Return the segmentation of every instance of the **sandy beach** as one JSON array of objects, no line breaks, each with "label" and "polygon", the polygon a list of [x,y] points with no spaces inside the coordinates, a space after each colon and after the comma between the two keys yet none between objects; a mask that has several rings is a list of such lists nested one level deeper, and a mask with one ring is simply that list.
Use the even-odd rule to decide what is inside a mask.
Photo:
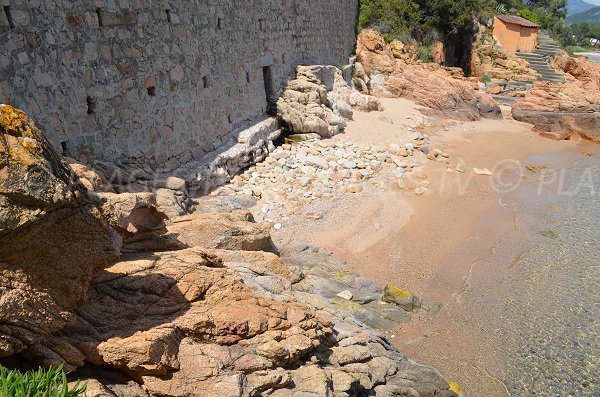
[{"label": "sandy beach", "polygon": [[[305,242],[326,248],[338,259],[347,260],[347,269],[374,280],[381,285],[393,284],[411,291],[423,300],[425,309],[414,315],[411,322],[388,332],[397,346],[415,360],[438,367],[451,379],[463,385],[467,396],[501,396],[510,395],[500,376],[507,351],[486,333],[486,325],[493,314],[484,301],[504,299],[494,288],[505,275],[518,252],[500,252],[502,265],[492,268],[477,267],[483,260],[495,254],[499,243],[514,237],[518,222],[514,214],[502,207],[497,185],[506,192],[521,180],[524,168],[516,169],[516,164],[534,155],[550,155],[560,157],[562,152],[581,158],[588,149],[585,143],[544,139],[532,131],[530,126],[511,119],[506,109],[504,119],[459,123],[438,121],[434,126],[423,127],[431,137],[431,145],[450,153],[450,164],[431,162],[425,165],[431,188],[425,196],[419,196],[399,190],[389,181],[377,181],[359,194],[342,196],[330,203],[319,202],[308,205],[302,214],[291,218],[284,230],[273,233],[277,243]],[[409,101],[398,99],[383,99],[384,112],[356,113],[345,134],[334,139],[363,143],[392,144],[401,140],[407,124],[420,117],[417,106]],[[460,158],[467,167],[467,172],[460,173],[453,170]],[[472,168],[488,168],[494,175],[476,175]],[[319,214],[309,221],[303,216],[307,214]]]}]

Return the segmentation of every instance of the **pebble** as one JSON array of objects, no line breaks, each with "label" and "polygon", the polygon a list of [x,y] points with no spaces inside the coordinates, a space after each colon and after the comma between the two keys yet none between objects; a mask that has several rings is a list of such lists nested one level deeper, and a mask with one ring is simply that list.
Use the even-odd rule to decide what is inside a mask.
[{"label": "pebble", "polygon": [[474,170],[475,174],[479,175],[488,176],[492,175],[491,171],[489,169],[485,168],[480,169],[478,168],[474,168]]},{"label": "pebble", "polygon": [[[412,142],[401,142],[387,146],[357,144],[346,141],[335,142],[324,140],[304,141],[292,144],[286,143],[272,150],[265,160],[252,166],[242,174],[235,176],[229,184],[218,189],[212,194],[227,195],[248,195],[260,199],[258,221],[272,220],[276,231],[288,216],[298,214],[300,207],[317,200],[328,200],[344,193],[359,193],[364,190],[365,182],[369,181],[378,188],[387,189],[390,185],[384,180],[388,176],[393,177],[388,182],[397,184],[399,188],[419,194],[423,194],[428,190],[427,176],[422,167],[426,158],[424,151],[434,152],[427,136],[413,131],[414,138],[421,138]],[[436,151],[441,157],[443,152]]]},{"label": "pebble", "polygon": [[351,193],[359,193],[363,191],[363,187],[360,185],[356,184],[352,184],[347,186],[347,191]]},{"label": "pebble", "polygon": [[274,229],[277,230],[281,230],[283,226],[282,224],[278,223],[274,225]]},{"label": "pebble", "polygon": [[414,195],[420,196],[426,194],[428,190],[428,188],[424,186],[420,186],[416,188],[414,192],[416,194]]},{"label": "pebble", "polygon": [[343,299],[348,300],[352,300],[353,296],[352,292],[348,290],[345,290],[335,295]]}]

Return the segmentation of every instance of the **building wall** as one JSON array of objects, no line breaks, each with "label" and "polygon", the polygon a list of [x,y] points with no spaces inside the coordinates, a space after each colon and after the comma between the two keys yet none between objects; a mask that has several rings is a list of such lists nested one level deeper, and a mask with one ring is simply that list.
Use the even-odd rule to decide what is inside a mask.
[{"label": "building wall", "polygon": [[191,160],[197,159],[225,144],[233,132],[264,114],[267,106],[263,67],[270,67],[274,91],[281,89],[299,64],[346,64],[354,48],[358,0],[25,0],[0,0],[0,99],[0,103],[9,103],[31,114],[47,133],[54,145],[83,160],[97,159],[118,162],[131,158],[146,158],[151,165],[173,169]]},{"label": "building wall", "polygon": [[518,49],[521,52],[526,52],[530,53],[535,51],[537,42],[538,28],[533,28],[521,27],[521,36]]},{"label": "building wall", "polygon": [[514,24],[505,23],[497,18],[494,18],[494,25],[493,34],[496,39],[502,46],[505,51],[512,52],[520,51],[521,52],[533,52],[536,48],[538,28],[529,28]]}]

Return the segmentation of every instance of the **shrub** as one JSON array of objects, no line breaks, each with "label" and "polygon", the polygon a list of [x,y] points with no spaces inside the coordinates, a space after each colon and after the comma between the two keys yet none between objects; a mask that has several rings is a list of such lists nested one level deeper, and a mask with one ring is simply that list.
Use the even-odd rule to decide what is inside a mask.
[{"label": "shrub", "polygon": [[490,82],[491,82],[491,77],[487,74],[483,74],[480,80],[481,82],[486,84]]},{"label": "shrub", "polygon": [[418,47],[418,54],[420,61],[424,63],[428,63],[433,62],[433,51],[431,46],[423,45],[422,45]]},{"label": "shrub", "polygon": [[540,23],[540,19],[538,15],[533,11],[528,8],[524,8],[519,11],[519,14],[521,17],[538,24]]},{"label": "shrub", "polygon": [[79,382],[70,390],[69,390],[66,376],[61,366],[48,369],[41,369],[24,373],[14,370],[10,371],[0,365],[0,397],[76,397],[82,395],[86,389],[86,385],[80,385]]}]

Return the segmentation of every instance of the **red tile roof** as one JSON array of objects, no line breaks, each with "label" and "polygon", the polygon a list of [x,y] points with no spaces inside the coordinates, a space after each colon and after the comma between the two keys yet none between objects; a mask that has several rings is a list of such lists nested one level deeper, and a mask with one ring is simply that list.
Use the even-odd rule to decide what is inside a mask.
[{"label": "red tile roof", "polygon": [[541,26],[540,25],[518,16],[506,15],[498,15],[497,18],[502,21],[506,23],[512,24],[516,24],[525,27],[534,28],[538,28]]}]

